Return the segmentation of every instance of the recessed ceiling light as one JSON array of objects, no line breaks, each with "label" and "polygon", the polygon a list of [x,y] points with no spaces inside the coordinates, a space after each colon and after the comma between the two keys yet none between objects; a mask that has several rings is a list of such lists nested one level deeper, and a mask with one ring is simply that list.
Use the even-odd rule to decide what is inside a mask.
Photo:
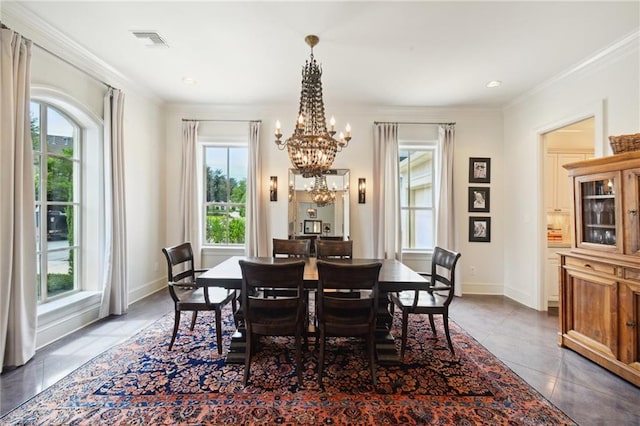
[{"label": "recessed ceiling light", "polygon": [[195,79],[188,77],[183,77],[182,80],[183,83],[189,85],[194,85],[197,83]]},{"label": "recessed ceiling light", "polygon": [[486,87],[491,88],[500,86],[502,82],[499,80],[492,80],[487,83]]}]

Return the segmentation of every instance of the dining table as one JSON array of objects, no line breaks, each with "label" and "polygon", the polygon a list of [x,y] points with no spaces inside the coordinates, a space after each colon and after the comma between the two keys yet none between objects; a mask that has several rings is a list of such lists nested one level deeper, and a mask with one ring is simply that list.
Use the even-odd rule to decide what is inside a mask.
[{"label": "dining table", "polygon": [[[395,259],[351,258],[353,259],[331,259],[330,262],[353,264],[364,264],[378,261],[382,263],[379,275],[379,304],[376,337],[376,355],[378,363],[386,365],[400,364],[400,357],[391,332],[392,320],[388,293],[406,290],[423,289],[429,284],[426,278],[401,262]],[[247,256],[232,256],[199,275],[196,279],[196,285],[202,287],[221,287],[232,290],[240,290],[242,286],[242,272],[239,264],[240,260],[269,264],[296,261],[300,258],[257,257]],[[232,337],[230,346],[226,358],[226,363],[244,363],[244,358],[246,342],[244,330],[240,321],[238,328]],[[318,280],[317,261],[315,257],[302,258],[305,262],[304,277],[304,285],[306,289],[312,290],[317,288]]]}]

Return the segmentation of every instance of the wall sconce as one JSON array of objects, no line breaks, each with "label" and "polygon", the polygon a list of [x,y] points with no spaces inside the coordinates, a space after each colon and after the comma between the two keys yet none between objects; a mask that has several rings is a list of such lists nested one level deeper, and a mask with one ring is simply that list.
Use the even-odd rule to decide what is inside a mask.
[{"label": "wall sconce", "polygon": [[365,204],[366,196],[366,179],[364,178],[359,178],[358,181],[358,203],[361,204]]},{"label": "wall sconce", "polygon": [[270,179],[270,201],[277,201],[277,176],[271,176]]}]

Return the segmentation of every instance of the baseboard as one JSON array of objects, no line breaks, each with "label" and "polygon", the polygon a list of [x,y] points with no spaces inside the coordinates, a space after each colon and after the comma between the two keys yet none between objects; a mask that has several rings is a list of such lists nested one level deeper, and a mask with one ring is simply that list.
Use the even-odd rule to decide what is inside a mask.
[{"label": "baseboard", "polygon": [[487,295],[504,295],[504,288],[501,284],[478,283],[463,283],[462,288],[462,294]]}]

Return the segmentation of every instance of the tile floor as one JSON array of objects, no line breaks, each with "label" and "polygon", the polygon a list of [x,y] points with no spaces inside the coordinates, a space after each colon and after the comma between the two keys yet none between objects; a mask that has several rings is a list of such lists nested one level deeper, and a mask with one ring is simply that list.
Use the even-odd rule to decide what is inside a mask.
[{"label": "tile floor", "polygon": [[[558,316],[533,310],[502,296],[467,296],[453,301],[451,318],[518,374],[580,425],[640,425],[640,389],[612,374],[572,351],[558,347],[556,343]],[[101,352],[118,343],[155,321],[173,309],[168,295],[164,290],[132,304],[127,315],[104,320],[87,327],[38,351],[36,355],[27,365],[0,375],[0,415],[5,413],[54,383]]]}]

